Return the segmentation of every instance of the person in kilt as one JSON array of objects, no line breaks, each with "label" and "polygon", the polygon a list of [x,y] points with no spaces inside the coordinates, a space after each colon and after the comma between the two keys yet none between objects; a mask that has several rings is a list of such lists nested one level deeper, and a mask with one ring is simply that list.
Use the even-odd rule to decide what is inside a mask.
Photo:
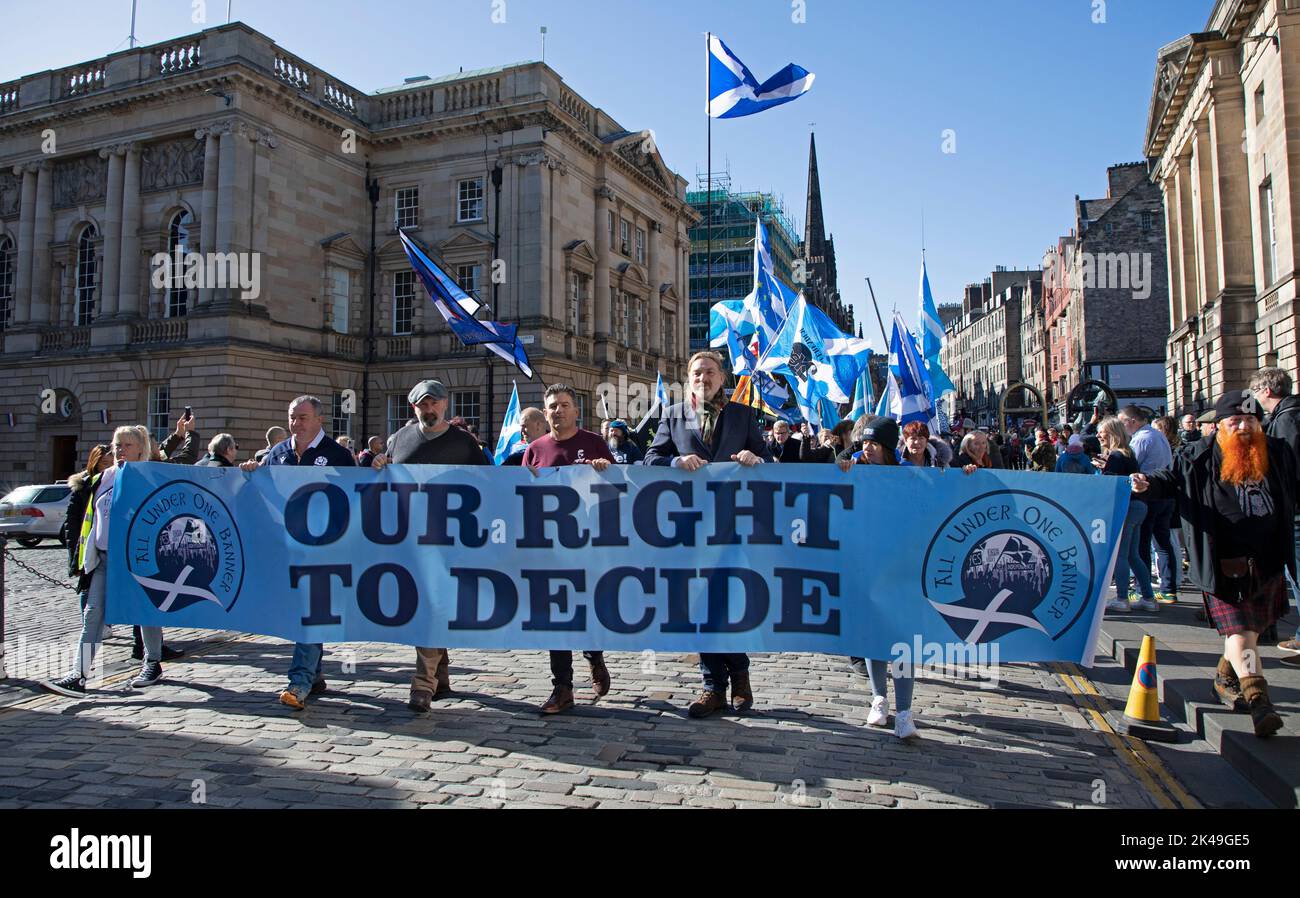
[{"label": "person in kilt", "polygon": [[1271,737],[1283,723],[1271,703],[1258,649],[1258,637],[1286,611],[1285,572],[1295,573],[1294,522],[1297,486],[1296,459],[1285,441],[1266,435],[1261,424],[1262,408],[1249,391],[1229,391],[1215,403],[1216,437],[1198,442],[1192,450],[1176,455],[1172,466],[1151,473],[1130,475],[1134,492],[1156,499],[1175,499],[1193,579],[1201,590],[1207,617],[1226,641],[1213,684],[1215,694],[1226,706],[1250,713],[1257,737]]}]

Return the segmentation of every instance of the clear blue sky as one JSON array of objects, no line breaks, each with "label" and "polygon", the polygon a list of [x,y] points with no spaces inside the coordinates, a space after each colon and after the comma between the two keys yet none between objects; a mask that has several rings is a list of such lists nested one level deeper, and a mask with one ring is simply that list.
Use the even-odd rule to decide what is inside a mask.
[{"label": "clear blue sky", "polygon": [[[996,265],[1037,266],[1044,250],[1072,226],[1073,198],[1104,195],[1107,164],[1139,160],[1158,47],[1205,26],[1214,0],[1105,0],[1105,23],[1094,24],[1094,0],[805,0],[806,23],[793,23],[791,0],[496,0],[255,0],[233,0],[233,15],[298,55],[364,91],[400,83],[405,76],[440,74],[540,57],[539,25],[547,25],[546,59],[580,94],[631,130],[653,127],[666,162],[690,181],[705,168],[704,31],[717,32],[761,81],[791,61],[818,75],[811,93],[777,110],[714,125],[714,169],[729,165],[734,186],[778,192],[803,226],[809,123],[815,121],[826,224],[836,238],[841,292],[853,305],[868,337],[876,330],[863,278],[870,276],[885,317],[894,304],[914,319],[923,206],[930,280],[938,302],[956,300],[966,282],[981,280]],[[10,5],[0,43],[0,81],[96,58],[127,46],[130,0],[53,0]],[[190,0],[139,0],[136,33],[140,43],[152,43],[226,22],[226,0],[206,2],[207,25],[193,23]],[[956,131],[956,154],[941,152],[944,129]]]}]

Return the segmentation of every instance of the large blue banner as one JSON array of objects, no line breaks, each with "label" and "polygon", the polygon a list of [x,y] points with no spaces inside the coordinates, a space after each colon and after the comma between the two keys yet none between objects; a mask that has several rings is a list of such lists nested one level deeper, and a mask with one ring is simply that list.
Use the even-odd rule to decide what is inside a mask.
[{"label": "large blue banner", "polygon": [[898,645],[992,646],[1001,661],[1068,660],[1090,664],[1101,605],[1130,496],[1126,477],[856,466],[846,474],[833,465],[709,465],[694,474],[656,466],[543,469],[393,465],[383,471],[279,467],[254,471],[148,463],[127,465],[117,479],[110,526],[108,622],[242,631],[308,642],[381,641],[429,646],[686,652],[797,651],[890,658]]}]

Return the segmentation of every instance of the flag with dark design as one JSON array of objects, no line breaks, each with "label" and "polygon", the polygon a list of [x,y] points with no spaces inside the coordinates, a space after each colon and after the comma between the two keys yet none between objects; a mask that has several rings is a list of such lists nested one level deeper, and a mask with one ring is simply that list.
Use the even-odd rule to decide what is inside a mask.
[{"label": "flag with dark design", "polygon": [[531,380],[533,374],[526,353],[518,339],[516,326],[481,320],[474,317],[483,306],[467,294],[403,231],[399,231],[399,236],[412,267],[426,288],[433,302],[453,332],[466,345],[482,345],[515,366]]}]

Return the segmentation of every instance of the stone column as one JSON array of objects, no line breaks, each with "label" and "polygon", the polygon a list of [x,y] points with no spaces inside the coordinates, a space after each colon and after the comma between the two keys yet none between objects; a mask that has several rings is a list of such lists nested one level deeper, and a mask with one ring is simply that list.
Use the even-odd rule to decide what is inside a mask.
[{"label": "stone column", "polygon": [[31,290],[31,320],[36,323],[49,323],[54,305],[50,296],[50,245],[53,235],[52,201],[54,170],[53,164],[47,160],[38,164],[32,245],[33,249]]},{"label": "stone column", "polygon": [[140,144],[132,143],[125,148],[122,191],[122,222],[121,226],[118,300],[119,314],[134,317],[140,313],[139,294],[139,276],[141,267],[139,229],[141,224],[140,179]]},{"label": "stone column", "polygon": [[1218,296],[1222,286],[1220,257],[1214,201],[1213,156],[1207,121],[1198,122],[1193,138],[1195,148],[1192,175],[1195,179],[1197,237],[1198,283],[1201,293],[1207,302]]},{"label": "stone column", "polygon": [[660,290],[661,282],[658,264],[658,241],[662,226],[658,221],[648,221],[647,226],[647,277],[650,284],[649,304],[650,302],[649,323],[650,331],[648,345],[650,354],[657,356],[662,354],[662,303]]},{"label": "stone column", "polygon": [[[200,251],[206,256],[215,251],[217,226],[219,145],[219,135],[215,128],[204,128],[195,132],[196,139],[205,139],[203,176],[200,215]],[[205,306],[213,300],[212,289],[205,287],[198,291],[197,306]]]},{"label": "stone column", "polygon": [[14,166],[14,175],[21,176],[20,220],[18,229],[17,268],[15,275],[14,294],[15,303],[13,321],[14,325],[29,323],[31,318],[31,296],[37,169],[34,164]]},{"label": "stone column", "polygon": [[100,272],[100,290],[101,294],[99,316],[112,317],[118,313],[118,298],[121,245],[122,217],[122,186],[124,162],[124,153],[121,147],[114,146],[100,149],[99,156],[108,160],[107,187],[103,233],[103,266]]},{"label": "stone column", "polygon": [[1162,197],[1165,213],[1167,279],[1171,330],[1175,330],[1184,322],[1181,279],[1178,275],[1180,256],[1178,250],[1181,240],[1177,210],[1175,181],[1171,175],[1162,172],[1161,179]]},{"label": "stone column", "polygon": [[596,189],[596,214],[594,300],[594,325],[593,334],[596,341],[610,338],[610,281],[609,260],[610,248],[608,218],[614,196],[613,190],[605,185]]},{"label": "stone column", "polygon": [[1214,207],[1217,238],[1216,257],[1219,288],[1242,287],[1253,293],[1255,288],[1254,245],[1251,208],[1255,187],[1250,184],[1248,155],[1242,151],[1242,135],[1246,128],[1240,81],[1234,77],[1232,85],[1217,77],[1208,113],[1207,132],[1211,150],[1213,185],[1209,193]]},{"label": "stone column", "polygon": [[[241,139],[239,123],[228,123],[220,132],[217,198],[217,216],[215,240],[215,252],[224,254],[238,251],[236,239],[237,161],[241,142],[246,145],[247,141]],[[212,300],[223,303],[228,301],[238,293],[228,288],[212,288]]]},{"label": "stone column", "polygon": [[1176,157],[1175,192],[1176,210],[1179,220],[1178,268],[1177,274],[1180,285],[1179,293],[1182,297],[1182,319],[1198,313],[1204,299],[1197,295],[1197,288],[1190,180],[1190,154]]}]

